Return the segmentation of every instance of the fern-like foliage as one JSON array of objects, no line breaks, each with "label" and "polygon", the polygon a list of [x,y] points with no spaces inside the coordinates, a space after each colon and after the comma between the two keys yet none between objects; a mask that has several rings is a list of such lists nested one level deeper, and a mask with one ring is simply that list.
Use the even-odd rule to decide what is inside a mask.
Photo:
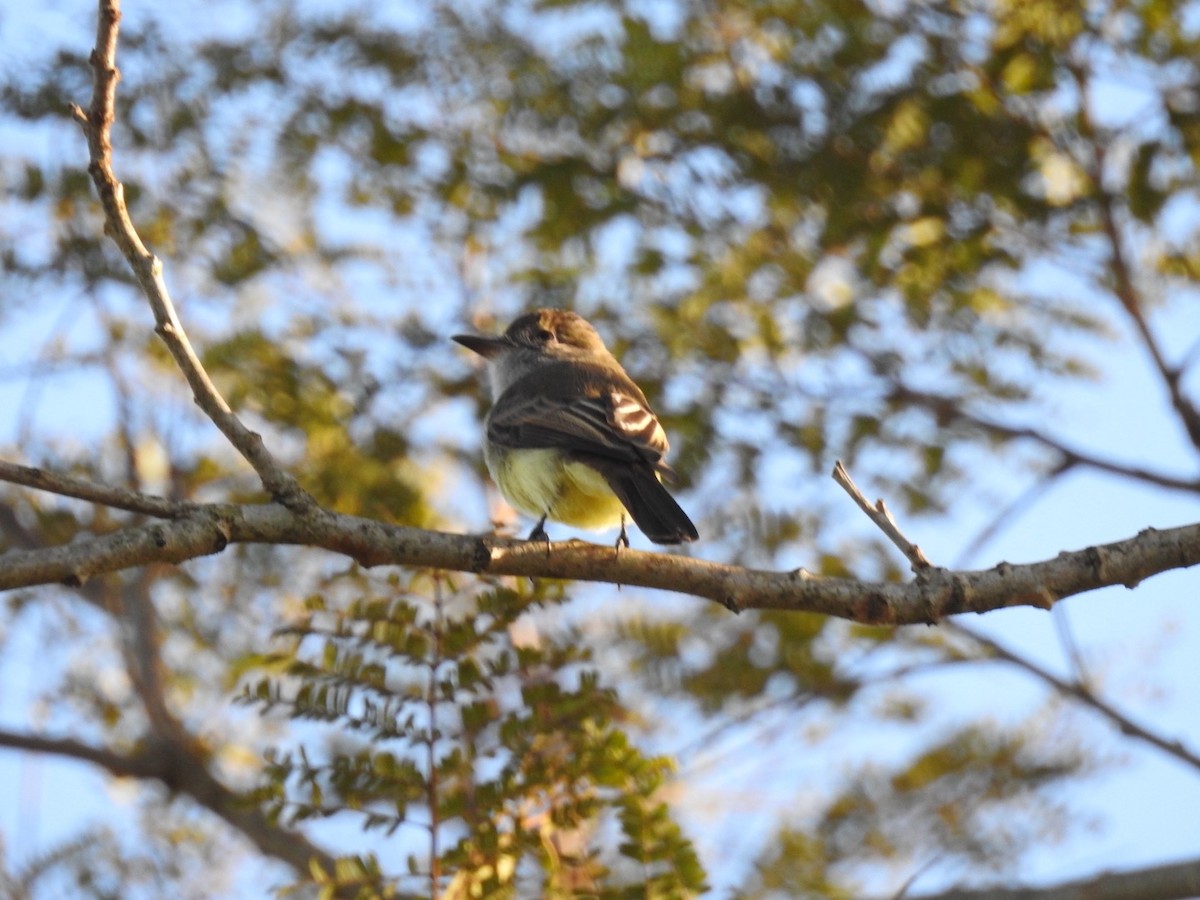
[{"label": "fern-like foliage", "polygon": [[620,727],[626,713],[616,693],[602,683],[577,635],[551,635],[537,623],[537,595],[499,588],[456,591],[445,581],[434,579],[427,590],[396,597],[364,597],[336,610],[322,598],[310,598],[304,618],[278,631],[288,648],[247,664],[261,676],[245,683],[242,700],[326,731],[325,751],[316,757],[312,738],[269,755],[265,781],[253,795],[273,819],[292,825],[319,818],[357,819],[363,828],[381,832],[374,852],[343,861],[335,873],[314,867],[311,877],[327,895],[465,897],[571,896],[688,896],[703,891],[705,876],[694,851],[659,795],[673,768],[669,759],[644,755]]}]

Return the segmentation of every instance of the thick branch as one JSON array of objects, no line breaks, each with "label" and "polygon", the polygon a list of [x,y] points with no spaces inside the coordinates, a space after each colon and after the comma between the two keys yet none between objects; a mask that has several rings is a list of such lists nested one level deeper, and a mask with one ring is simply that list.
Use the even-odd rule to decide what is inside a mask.
[{"label": "thick branch", "polygon": [[999,888],[972,890],[955,889],[935,894],[914,895],[910,900],[1180,900],[1200,896],[1200,858],[1179,863],[1151,867],[1123,872],[1105,872],[1090,878],[1037,888]]},{"label": "thick branch", "polygon": [[256,471],[270,496],[300,511],[313,508],[313,500],[267,450],[260,436],[246,427],[232,411],[206,373],[181,324],[163,278],[161,261],[146,248],[133,224],[125,204],[123,184],[116,178],[112,164],[111,128],[114,118],[116,87],[119,77],[115,62],[120,12],[118,0],[100,0],[96,45],[90,57],[94,75],[94,94],[87,112],[77,106],[74,111],[87,137],[90,159],[89,171],[97,188],[106,219],[106,232],[110,234],[128,261],[154,313],[157,333],[161,336],[192,389],[195,402]]},{"label": "thick branch", "polygon": [[0,747],[66,757],[91,763],[98,766],[119,777],[156,778],[160,775],[159,767],[144,754],[125,756],[111,750],[90,745],[71,739],[59,739],[0,731]]},{"label": "thick branch", "polygon": [[188,758],[182,758],[184,764],[171,773],[176,777],[167,785],[188,796],[218,816],[246,837],[265,855],[285,862],[297,872],[307,875],[313,862],[317,862],[327,871],[334,871],[336,864],[335,858],[314,845],[300,833],[282,828],[272,822],[253,804],[218,781],[205,765],[188,764]]},{"label": "thick branch", "polygon": [[82,584],[88,577],[152,563],[177,563],[218,552],[229,543],[269,543],[318,547],[346,555],[367,566],[388,564],[478,573],[493,576],[547,577],[649,587],[707,598],[733,609],[767,609],[816,612],[868,623],[897,625],[935,622],[949,615],[1019,606],[1047,607],[1066,597],[1117,584],[1133,587],[1145,578],[1172,569],[1200,565],[1200,523],[1164,530],[1148,529],[1127,540],[1061,553],[1055,558],[1024,565],[1001,563],[985,571],[927,570],[923,579],[910,583],[874,583],[842,578],[816,578],[801,570],[777,573],[664,554],[635,551],[612,552],[612,548],[575,541],[557,543],[548,555],[544,544],[484,535],[460,535],[389,525],[368,519],[326,512],[300,516],[279,505],[207,505],[181,517],[55,548],[10,552],[0,557],[0,590],[50,583]]},{"label": "thick branch", "polygon": [[0,731],[0,747],[60,756],[92,763],[119,777],[159,780],[171,790],[186,795],[224,820],[242,833],[263,853],[291,865],[298,872],[307,874],[311,862],[317,860],[328,871],[333,871],[335,859],[314,846],[302,835],[279,828],[235,793],[215,779],[206,766],[181,744],[170,742],[158,742],[130,756],[70,739],[59,739]]}]

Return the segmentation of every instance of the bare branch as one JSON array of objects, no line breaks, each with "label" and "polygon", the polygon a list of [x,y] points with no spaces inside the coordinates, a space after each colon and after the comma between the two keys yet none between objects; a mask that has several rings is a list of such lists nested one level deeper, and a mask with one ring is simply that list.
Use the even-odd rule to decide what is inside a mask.
[{"label": "bare branch", "polygon": [[964,413],[961,417],[995,434],[1011,437],[1030,439],[1061,455],[1060,468],[1084,466],[1100,471],[1144,482],[1165,488],[1196,493],[1200,492],[1200,478],[1183,478],[1143,467],[1103,458],[1069,446],[1058,439],[1030,427],[1016,427],[1006,426]]},{"label": "bare branch", "polygon": [[965,422],[989,434],[1006,438],[1022,438],[1031,440],[1057,453],[1061,458],[1060,469],[1076,466],[1084,466],[1112,474],[1146,482],[1160,487],[1200,494],[1200,478],[1185,478],[1096,456],[1069,446],[1058,439],[1034,428],[1022,426],[1011,426],[993,421],[963,409],[958,399],[916,390],[900,384],[894,384],[891,391],[891,399],[928,409],[942,419]]},{"label": "bare branch", "polygon": [[969,890],[957,888],[934,894],[913,895],[912,900],[1184,900],[1200,896],[1200,858],[1183,862],[1122,872],[1104,872],[1091,878],[1035,888],[1000,888]]},{"label": "bare branch", "polygon": [[198,505],[185,501],[175,501],[158,496],[100,484],[64,475],[48,472],[43,469],[0,461],[0,481],[17,484],[110,507],[160,518],[174,518],[197,509]]},{"label": "bare branch", "polygon": [[181,324],[163,278],[161,261],[146,248],[132,222],[125,203],[123,185],[115,176],[112,164],[111,128],[114,118],[116,86],[120,76],[115,63],[120,12],[118,0],[100,0],[96,45],[90,57],[94,75],[94,94],[89,109],[73,108],[88,140],[90,159],[89,171],[98,191],[107,221],[106,229],[126,257],[154,313],[157,334],[163,339],[191,388],[195,402],[255,470],[271,497],[300,512],[313,509],[316,503],[266,449],[260,435],[248,429],[232,411],[206,373]]},{"label": "bare branch", "polygon": [[119,591],[120,615],[128,627],[124,630],[123,652],[127,672],[144,709],[151,727],[160,741],[185,742],[187,734],[186,730],[168,708],[164,683],[164,667],[160,651],[161,637],[157,614],[150,594],[150,587],[153,577],[148,569],[143,568]]},{"label": "bare branch", "polygon": [[157,766],[143,754],[126,756],[111,750],[86,744],[72,739],[54,738],[0,731],[0,747],[66,757],[92,763],[119,777],[156,778],[160,774]]},{"label": "bare branch", "polygon": [[[1089,174],[1094,186],[1104,236],[1108,243],[1113,279],[1112,290],[1141,340],[1193,445],[1200,450],[1200,410],[1182,390],[1183,366],[1172,366],[1167,360],[1143,312],[1144,305],[1126,254],[1115,208],[1117,200],[1104,186],[1104,171],[1110,144],[1106,136],[1097,133],[1087,102],[1080,105],[1079,124],[1080,132],[1090,143],[1092,155]],[[1088,73],[1082,66],[1069,66],[1082,96],[1088,96],[1090,88]]]},{"label": "bare branch", "polygon": [[313,844],[300,833],[282,828],[272,822],[252,804],[217,780],[206,765],[198,764],[192,754],[185,754],[178,759],[179,764],[172,770],[173,780],[168,782],[168,786],[188,796],[221,818],[244,835],[264,854],[287,863],[299,873],[308,874],[312,862],[317,862],[327,871],[334,871],[336,859]]},{"label": "bare branch", "polygon": [[987,650],[991,655],[1023,669],[1046,683],[1062,694],[1076,699],[1090,707],[1113,723],[1124,734],[1154,746],[1186,764],[1200,771],[1200,757],[1187,749],[1178,741],[1170,741],[1140,726],[1093,693],[1088,687],[1079,682],[1069,682],[1059,678],[1047,670],[972,629],[955,622],[942,623],[944,628],[968,638]]},{"label": "bare branch", "polygon": [[949,615],[1021,606],[1048,608],[1062,598],[1113,585],[1135,586],[1143,579],[1168,570],[1200,564],[1200,523],[1164,530],[1147,529],[1127,540],[1065,552],[1042,562],[1019,565],[1003,563],[979,572],[931,569],[925,578],[908,584],[866,582],[845,578],[817,578],[802,570],[778,572],[739,567],[675,555],[630,550],[615,556],[610,547],[575,541],[557,543],[548,555],[543,544],[488,535],[459,535],[394,525],[325,511],[300,516],[277,504],[241,505],[207,505],[178,518],[54,548],[10,552],[0,557],[0,590],[50,583],[82,584],[91,576],[153,563],[179,563],[223,550],[228,543],[265,543],[319,547],[351,557],[364,566],[397,565],[468,572],[492,576],[545,577],[655,588],[709,599],[733,609],[768,609],[816,612],[866,623],[898,625],[936,622]]},{"label": "bare branch", "polygon": [[1090,681],[1080,648],[1067,614],[1067,606],[1056,605],[1052,612],[1052,618],[1059,641],[1065,655],[1071,664],[1076,682],[1081,685],[1090,689]]},{"label": "bare branch", "polygon": [[[1193,445],[1200,450],[1200,410],[1182,390],[1183,368],[1169,365],[1143,313],[1139,293],[1136,288],[1126,259],[1113,207],[1113,199],[1099,183],[1097,192],[1104,232],[1110,246],[1115,293],[1138,333],[1168,393],[1172,405],[1175,409]],[[1104,152],[1102,145],[1096,143],[1097,167],[1101,166]]]},{"label": "bare branch", "polygon": [[877,500],[873,506],[857,487],[842,462],[838,459],[832,473],[833,478],[855,501],[864,512],[897,547],[910,562],[914,572],[920,573],[933,567],[917,545],[909,541],[903,534],[882,499]]},{"label": "bare branch", "polygon": [[317,861],[329,871],[333,870],[335,859],[309,842],[303,835],[278,827],[234,792],[216,780],[200,757],[178,742],[154,742],[130,757],[71,739],[49,738],[0,730],[0,748],[4,747],[80,760],[99,766],[115,776],[159,780],[173,791],[186,795],[224,820],[243,834],[264,854],[287,863],[300,873],[308,873],[310,862]]},{"label": "bare branch", "polygon": [[153,611],[144,578],[122,594],[123,613],[130,623],[132,633],[128,648],[130,673],[154,731],[138,752],[130,756],[70,739],[59,739],[0,731],[0,747],[72,758],[94,764],[116,776],[160,781],[171,790],[185,795],[223,819],[250,840],[263,853],[287,863],[300,873],[306,873],[314,860],[331,872],[336,860],[299,834],[281,828],[219,781],[209,770],[206,752],[167,709],[161,678],[161,663]]}]

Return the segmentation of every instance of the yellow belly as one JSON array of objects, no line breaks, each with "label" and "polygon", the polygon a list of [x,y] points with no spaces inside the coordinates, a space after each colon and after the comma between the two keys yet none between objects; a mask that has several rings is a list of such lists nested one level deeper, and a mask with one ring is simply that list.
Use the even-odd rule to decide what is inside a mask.
[{"label": "yellow belly", "polygon": [[551,520],[587,529],[601,530],[619,525],[626,514],[625,509],[602,477],[593,469],[581,463],[564,461],[559,451],[550,449],[529,449],[487,454],[487,461],[489,469],[502,494],[516,508],[537,519],[546,514]]}]

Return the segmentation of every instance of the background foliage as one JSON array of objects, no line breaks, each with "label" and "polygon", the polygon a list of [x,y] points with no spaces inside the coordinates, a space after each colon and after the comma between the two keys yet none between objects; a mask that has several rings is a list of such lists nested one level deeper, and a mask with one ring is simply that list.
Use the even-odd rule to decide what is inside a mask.
[{"label": "background foliage", "polygon": [[[708,558],[877,578],[903,577],[895,555],[846,523],[849,505],[829,492],[824,474],[838,457],[918,528],[1002,508],[1076,470],[1103,470],[1151,487],[1194,495],[1199,485],[1133,445],[1119,458],[1054,437],[1055,403],[1106,370],[1118,349],[1141,345],[1195,469],[1200,443],[1186,333],[1157,344],[1153,320],[1188,321],[1198,270],[1196,164],[1200,146],[1200,13],[1192,3],[498,2],[379,5],[273,2],[180,12],[129,2],[122,37],[115,159],[135,223],[164,264],[182,315],[218,386],[326,507],[400,523],[465,531],[510,518],[482,477],[477,421],[484,407],[476,371],[445,337],[465,327],[492,328],[533,305],[568,305],[592,319],[651,397],[671,437],[682,497],[705,538],[693,551]],[[755,897],[892,892],[916,874],[928,885],[1016,876],[1030,850],[1077,834],[1081,818],[1064,787],[1110,761],[1096,726],[1050,695],[1016,717],[941,717],[928,673],[949,683],[988,656],[959,632],[867,629],[803,614],[729,616],[696,603],[563,585],[487,584],[417,572],[370,573],[293,549],[242,547],[180,570],[151,569],[76,591],[39,589],[8,596],[0,652],[46,648],[22,696],[42,729],[129,751],[156,733],[145,653],[124,613],[143,596],[156,610],[164,703],[220,779],[345,860],[336,872],[271,870],[269,883],[338,881],[417,894],[675,896],[715,884]],[[195,413],[122,261],[107,242],[68,105],[89,97],[94,8],[75,2],[5,23],[43,38],[20,45],[3,68],[1,262],[7,457],[185,499],[257,498],[254,478]],[[227,827],[150,785],[120,814],[140,824],[135,839],[97,828],[33,861],[9,860],[8,880],[36,896],[68,881],[85,894],[208,895],[262,878],[253,866],[230,867],[214,886],[211,862],[251,853]],[[127,515],[8,488],[0,512],[7,547],[41,545],[114,529]],[[844,763],[811,784],[771,767],[798,746]],[[746,767],[735,791],[704,786],[712,746]],[[706,824],[695,810],[732,799],[738,826]]]}]

